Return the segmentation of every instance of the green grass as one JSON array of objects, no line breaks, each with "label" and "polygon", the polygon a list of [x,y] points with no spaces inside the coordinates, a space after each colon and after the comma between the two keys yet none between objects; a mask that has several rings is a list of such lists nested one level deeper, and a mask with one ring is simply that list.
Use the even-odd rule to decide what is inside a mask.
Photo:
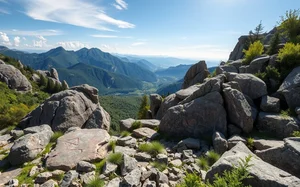
[{"label": "green grass", "polygon": [[113,152],[114,153],[115,152],[116,142],[117,141],[110,141],[108,147],[109,145],[109,147]]},{"label": "green grass", "polygon": [[106,159],[104,159],[99,162],[93,164],[96,166],[96,171],[95,169],[96,173],[97,175],[98,173],[98,175],[102,173],[102,170],[106,162]]},{"label": "green grass", "polygon": [[209,151],[207,155],[208,164],[211,166],[220,158],[220,155],[217,153],[213,151]]},{"label": "green grass", "polygon": [[62,136],[64,135],[64,133],[60,131],[57,131],[56,133],[55,131],[50,140],[50,142],[55,143],[56,143],[57,139]]},{"label": "green grass", "polygon": [[104,187],[105,183],[103,180],[97,177],[94,177],[89,183],[84,186],[85,187]]},{"label": "green grass", "polygon": [[158,169],[158,170],[162,172],[163,171],[166,169],[167,169],[167,165],[166,164],[155,161],[150,163],[153,167],[154,167]]},{"label": "green grass", "polygon": [[143,126],[141,122],[139,121],[135,121],[132,123],[131,130],[134,130],[142,127]]},{"label": "green grass", "polygon": [[112,163],[118,165],[122,164],[123,162],[123,154],[121,153],[111,153],[108,157],[108,158],[107,160]]},{"label": "green grass", "polygon": [[139,145],[138,149],[143,152],[146,152],[152,155],[156,155],[160,153],[163,153],[165,150],[164,146],[160,143],[158,141],[154,141],[150,143],[144,143]]},{"label": "green grass", "polygon": [[200,168],[206,171],[208,170],[210,166],[209,167],[208,161],[206,157],[201,156],[199,159],[197,159],[196,163],[198,164]]},{"label": "green grass", "polygon": [[248,138],[247,139],[247,143],[246,143],[248,148],[251,150],[255,149],[254,148],[254,139],[250,137]]},{"label": "green grass", "polygon": [[300,131],[294,131],[292,134],[293,137],[300,137]]},{"label": "green grass", "polygon": [[33,186],[34,182],[34,180],[33,182],[34,178],[39,174],[37,174],[31,177],[29,177],[29,173],[31,170],[31,168],[35,165],[31,164],[29,164],[23,167],[21,173],[15,178],[18,179],[20,185],[21,184],[28,184],[29,186]]},{"label": "green grass", "polygon": [[47,144],[44,150],[40,153],[39,153],[37,157],[39,157],[45,155],[50,152],[53,147],[54,147],[56,143],[52,142],[51,142]]},{"label": "green grass", "polygon": [[120,137],[126,137],[131,135],[132,134],[128,131],[123,131],[120,133]]}]

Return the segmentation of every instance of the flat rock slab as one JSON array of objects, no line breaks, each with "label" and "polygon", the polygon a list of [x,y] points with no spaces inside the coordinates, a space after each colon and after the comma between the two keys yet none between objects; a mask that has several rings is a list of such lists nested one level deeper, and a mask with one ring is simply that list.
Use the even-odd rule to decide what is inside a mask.
[{"label": "flat rock slab", "polygon": [[136,150],[132,148],[120,146],[116,146],[115,149],[116,154],[118,152],[119,152],[123,154],[125,154],[130,156],[134,156],[136,154]]},{"label": "flat rock slab", "polygon": [[184,99],[194,93],[195,91],[199,89],[199,85],[194,85],[192,86],[191,86],[185,89],[182,89],[178,91],[175,93],[177,95],[175,96],[183,100]]},{"label": "flat rock slab", "polygon": [[77,163],[82,160],[90,162],[96,161],[105,158],[107,154],[107,148],[110,137],[106,130],[98,129],[80,129],[82,130],[77,130],[66,134],[61,137],[57,140],[57,144],[54,150],[50,152],[49,156],[46,162],[47,168],[52,170],[59,169],[66,171],[68,171],[76,167]]},{"label": "flat rock slab", "polygon": [[256,150],[262,150],[276,147],[280,147],[284,145],[284,141],[277,140],[273,140],[259,139],[255,138],[254,141],[254,146]]},{"label": "flat rock slab", "polygon": [[13,137],[11,135],[7,134],[0,136],[0,147],[2,147],[8,144],[9,144],[10,141]]},{"label": "flat rock slab", "polygon": [[139,121],[142,123],[143,127],[147,127],[153,129],[159,126],[160,122],[160,120],[150,119],[146,120],[148,119],[144,119],[140,120],[136,120]]},{"label": "flat rock slab", "polygon": [[142,127],[142,128],[135,129],[133,132],[133,135],[138,138],[144,138],[144,137],[149,139],[153,139],[159,135],[159,133],[158,133],[154,130],[146,127]]},{"label": "flat rock slab", "polygon": [[23,168],[14,168],[10,169],[0,174],[0,186],[4,186],[4,184],[5,184],[10,180],[15,178],[21,173],[22,169]]}]

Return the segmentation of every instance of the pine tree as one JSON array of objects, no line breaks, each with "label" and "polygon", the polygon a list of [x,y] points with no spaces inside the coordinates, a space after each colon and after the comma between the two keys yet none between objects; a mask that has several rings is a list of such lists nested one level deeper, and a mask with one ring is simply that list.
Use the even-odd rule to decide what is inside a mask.
[{"label": "pine tree", "polygon": [[54,89],[55,85],[54,81],[50,79],[48,79],[48,82],[46,90],[48,93],[54,93]]},{"label": "pine tree", "polygon": [[138,119],[145,119],[147,115],[148,109],[149,111],[148,99],[147,95],[145,95],[142,97],[142,101],[138,112]]},{"label": "pine tree", "polygon": [[278,45],[280,41],[279,34],[280,33],[276,32],[271,39],[269,49],[268,48],[267,54],[272,55],[278,53]]}]

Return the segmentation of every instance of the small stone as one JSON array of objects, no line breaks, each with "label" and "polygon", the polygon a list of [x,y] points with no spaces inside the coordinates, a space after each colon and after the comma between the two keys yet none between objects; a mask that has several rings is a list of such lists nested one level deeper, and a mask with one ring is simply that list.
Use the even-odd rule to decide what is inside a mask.
[{"label": "small stone", "polygon": [[193,154],[193,150],[184,150],[183,153],[183,159],[185,159],[192,158]]},{"label": "small stone", "polygon": [[8,184],[9,187],[17,187],[19,185],[19,181],[16,179],[12,179],[10,180],[9,180],[7,184]]},{"label": "small stone", "polygon": [[93,171],[91,172],[85,173],[81,175],[80,174],[80,179],[81,183],[86,184],[87,184],[92,180],[95,178],[95,171]]},{"label": "small stone", "polygon": [[60,187],[69,187],[69,186],[73,180],[77,179],[78,178],[78,174],[75,170],[71,170],[67,172],[64,177],[60,184]]},{"label": "small stone", "polygon": [[126,175],[133,170],[137,168],[137,163],[136,159],[133,158],[129,156],[124,154],[123,157],[123,161],[120,167],[121,168],[121,172],[122,176],[125,176]]},{"label": "small stone", "polygon": [[147,162],[151,160],[151,156],[149,154],[142,152],[140,152],[136,154],[135,157],[138,161],[146,161]]},{"label": "small stone", "polygon": [[133,170],[128,174],[124,177],[124,181],[122,182],[126,185],[125,186],[131,187],[132,186],[139,186],[140,182],[141,175],[142,175],[140,170],[141,169],[137,168]]},{"label": "small stone", "polygon": [[116,171],[118,167],[118,165],[111,163],[107,161],[106,162],[103,168],[103,174],[107,176],[110,176],[108,175]]},{"label": "small stone", "polygon": [[49,179],[52,177],[52,173],[50,172],[45,172],[38,174],[36,178],[35,179],[35,183],[39,183],[40,184],[44,183]]},{"label": "small stone", "polygon": [[175,153],[174,158],[175,159],[181,159],[182,155],[182,153]]},{"label": "small stone", "polygon": [[156,182],[159,183],[164,183],[168,184],[168,179],[167,175],[161,172],[159,172],[157,173]]},{"label": "small stone", "polygon": [[109,183],[105,186],[108,187],[117,187],[121,186],[121,180],[118,176],[117,178],[115,178],[108,182]]},{"label": "small stone", "polygon": [[171,160],[170,164],[176,167],[180,167],[182,165],[182,161],[180,159],[176,159],[172,161]]},{"label": "small stone", "polygon": [[167,165],[168,163],[168,156],[164,154],[158,154],[156,157],[157,161],[160,163]]},{"label": "small stone", "polygon": [[85,161],[81,161],[77,163],[76,171],[79,172],[90,172],[95,170],[96,168],[96,166],[95,165]]},{"label": "small stone", "polygon": [[137,142],[138,141],[134,138],[130,136],[126,136],[128,137],[123,137],[117,140],[117,144],[121,146],[127,146],[131,148],[134,148],[136,146]]},{"label": "small stone", "polygon": [[58,183],[55,181],[51,179],[47,181],[41,185],[39,186],[42,187],[54,187],[58,186]]},{"label": "small stone", "polygon": [[150,181],[148,178],[143,184],[143,186],[141,187],[156,187],[156,182],[154,181]]}]

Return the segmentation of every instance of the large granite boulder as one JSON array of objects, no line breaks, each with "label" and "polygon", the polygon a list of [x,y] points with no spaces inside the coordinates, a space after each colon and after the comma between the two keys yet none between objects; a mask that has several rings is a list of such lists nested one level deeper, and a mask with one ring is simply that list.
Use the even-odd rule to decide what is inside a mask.
[{"label": "large granite boulder", "polygon": [[196,99],[191,102],[181,105],[177,105],[168,109],[168,110],[162,119],[160,125],[160,131],[166,134],[177,137],[192,137],[199,138],[204,137],[211,138],[214,131],[218,131],[225,135],[227,134],[227,129],[226,112],[223,106],[223,100],[221,94],[218,92],[213,92],[201,97]]},{"label": "large granite boulder", "polygon": [[106,157],[107,151],[108,143],[110,139],[110,135],[105,130],[101,129],[78,129],[80,130],[73,131],[65,134],[57,139],[57,144],[54,150],[50,152],[46,161],[46,168],[53,170],[58,169],[68,171],[75,168],[77,164],[81,161],[86,161],[91,162],[98,161]]},{"label": "large granite boulder", "polygon": [[284,145],[277,147],[275,147],[255,152],[256,155],[266,162],[267,162],[277,167],[294,175],[298,177],[299,179],[300,175],[300,161],[299,163],[300,157],[300,138],[293,137],[284,139]]},{"label": "large granite boulder", "polygon": [[267,96],[263,96],[261,101],[260,108],[262,111],[267,112],[274,112],[279,113],[280,111],[280,100],[278,98]]},{"label": "large granite boulder", "polygon": [[175,95],[177,94],[172,94],[168,96],[167,96],[162,103],[160,108],[157,114],[156,119],[161,120],[163,116],[169,108],[170,108],[178,104],[181,100],[182,99],[180,99]]},{"label": "large granite boulder", "polygon": [[229,60],[235,60],[242,59],[244,55],[243,50],[245,47],[246,43],[248,39],[248,37],[249,36],[246,35],[242,36],[239,38],[237,43],[235,47],[234,46],[234,50],[230,53]]},{"label": "large granite boulder", "polygon": [[265,132],[270,133],[280,138],[290,137],[294,131],[298,131],[299,129],[299,125],[297,119],[292,117],[279,115],[280,114],[270,113],[260,112],[258,117],[258,121],[256,126],[258,129],[259,130]]},{"label": "large granite boulder", "polygon": [[43,124],[47,124],[51,126],[54,131],[61,131],[65,132],[68,128],[73,127],[77,127],[84,128],[85,126],[88,128],[103,128],[109,131],[110,123],[110,119],[109,115],[100,105],[98,101],[98,90],[95,88],[85,84],[86,85],[76,86],[64,91],[54,94],[49,98],[42,104],[30,113],[21,121],[19,125],[23,128],[33,126],[37,126]]},{"label": "large granite boulder", "polygon": [[212,78],[208,78],[203,81],[205,82],[197,86],[198,89],[194,91],[191,95],[187,97],[182,101],[179,102],[179,104],[184,104],[190,102],[195,99],[203,96],[211,92],[218,91],[216,92],[220,92],[222,87],[222,85],[225,81],[226,78],[225,75],[222,74]]},{"label": "large granite boulder", "polygon": [[267,87],[264,81],[251,74],[243,73],[244,74],[239,74],[229,73],[231,74],[227,74],[228,81],[237,81],[243,93],[247,95],[252,99],[257,99],[265,95],[267,95]]},{"label": "large granite boulder", "polygon": [[43,130],[43,131],[31,134],[27,134],[16,140],[10,150],[10,152],[8,156],[8,159],[11,165],[19,165],[29,161],[34,160],[39,153],[43,151],[43,150],[50,141],[51,137],[53,133],[51,129],[47,124]]},{"label": "large granite boulder", "polygon": [[26,76],[23,75],[20,70],[11,65],[4,64],[0,64],[0,81],[6,83],[10,89],[13,89],[20,92],[30,92],[32,91],[32,87],[31,84],[26,77]]},{"label": "large granite boulder", "polygon": [[182,89],[188,88],[188,87],[193,85],[197,83],[201,83],[205,80],[204,79],[208,77],[209,73],[207,66],[205,61],[199,61],[199,62],[191,66],[189,70],[187,72],[184,78],[184,83],[183,81]]},{"label": "large granite boulder", "polygon": [[246,69],[246,73],[249,73],[254,74],[260,72],[264,72],[265,69],[268,64],[269,60],[270,60],[270,56],[264,56],[257,58],[252,61],[251,62],[247,67]]},{"label": "large granite boulder", "polygon": [[292,111],[294,111],[296,107],[300,106],[300,67],[297,67],[287,76],[280,87],[277,92],[283,95],[289,107]]},{"label": "large granite boulder", "polygon": [[243,183],[245,185],[249,185],[253,186],[258,187],[291,186],[295,187],[300,185],[300,179],[270,164],[263,161],[252,153],[247,147],[244,143],[240,142],[230,150],[224,153],[221,157],[211,168],[207,173],[205,179],[213,182],[214,176],[217,172],[220,176],[225,170],[230,170],[234,166],[238,167],[238,163],[239,163],[241,159],[244,159],[250,155],[252,156],[249,162],[250,166],[248,170],[252,178],[244,180]]},{"label": "large granite boulder", "polygon": [[253,124],[252,111],[251,107],[242,93],[235,89],[228,88],[224,88],[226,89],[223,89],[224,98],[226,105],[228,117],[231,124],[235,125],[240,128],[246,133],[250,133],[251,132],[253,128]]},{"label": "large granite boulder", "polygon": [[197,84],[195,85],[193,85],[185,89],[182,89],[178,91],[175,93],[177,98],[181,99],[182,100],[188,97],[193,94],[196,90],[198,90],[201,85]]},{"label": "large granite boulder", "polygon": [[57,70],[55,68],[51,68],[50,71],[50,76],[55,79],[59,81],[59,78]]},{"label": "large granite boulder", "polygon": [[150,108],[152,115],[153,118],[155,118],[158,111],[160,107],[163,100],[163,99],[160,95],[156,94],[150,94]]}]

